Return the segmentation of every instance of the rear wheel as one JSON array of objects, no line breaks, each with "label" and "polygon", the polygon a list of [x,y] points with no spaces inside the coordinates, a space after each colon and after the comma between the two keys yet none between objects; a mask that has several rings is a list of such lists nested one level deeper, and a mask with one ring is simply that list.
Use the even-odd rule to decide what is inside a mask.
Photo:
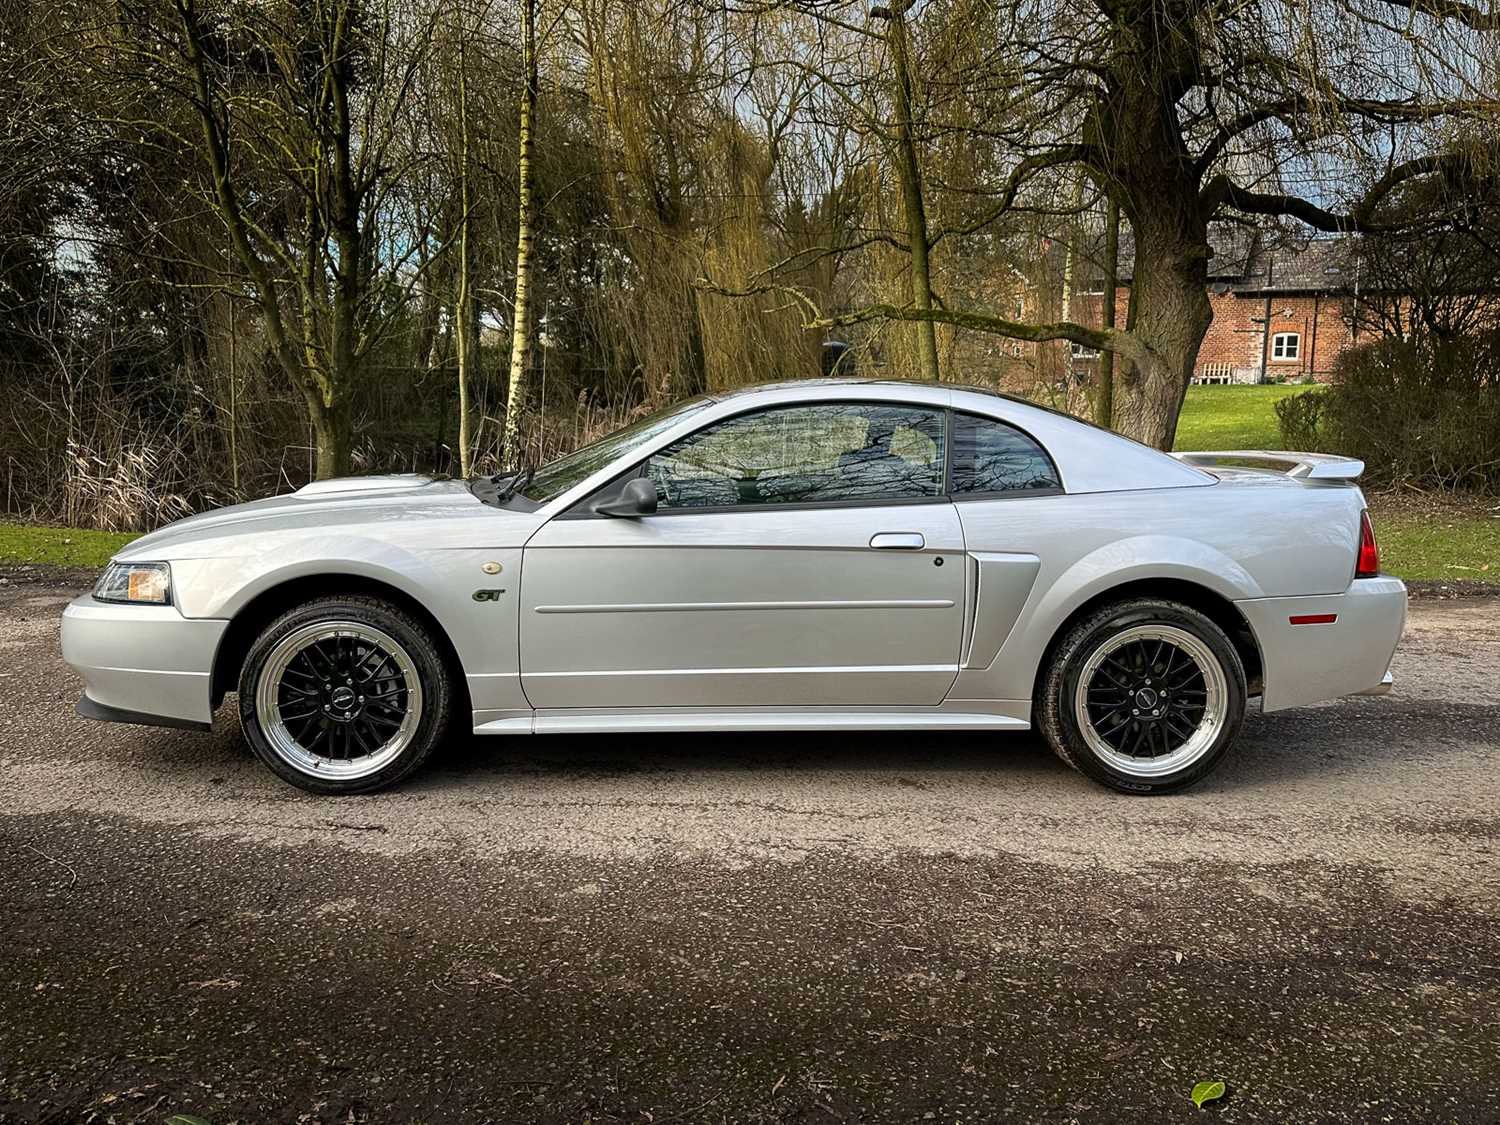
[{"label": "rear wheel", "polygon": [[1187,605],[1158,599],[1133,599],[1104,607],[1073,626],[1058,644],[1044,674],[1037,706],[1039,727],[1054,751],[1066,763],[1107,786],[1131,793],[1166,793],[1187,787],[1213,771],[1233,741],[1242,722],[1247,692],[1242,663],[1232,642],[1211,619]]},{"label": "rear wheel", "polygon": [[258,757],[285,781],[316,794],[348,794],[372,792],[396,783],[421,766],[442,737],[452,699],[451,675],[429,630],[411,615],[380,599],[350,596],[318,599],[282,615],[261,634],[247,656],[239,682],[239,706],[246,737]]}]

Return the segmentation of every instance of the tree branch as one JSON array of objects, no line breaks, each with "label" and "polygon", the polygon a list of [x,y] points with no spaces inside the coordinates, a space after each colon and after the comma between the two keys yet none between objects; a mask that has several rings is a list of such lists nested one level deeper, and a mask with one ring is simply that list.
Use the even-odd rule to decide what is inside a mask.
[{"label": "tree branch", "polygon": [[[1486,117],[1495,113],[1500,103],[1493,99],[1467,99],[1437,102],[1423,102],[1412,99],[1396,100],[1364,99],[1345,96],[1334,92],[1325,97],[1296,94],[1253,107],[1224,123],[1199,157],[1197,163],[1200,174],[1206,171],[1235,138],[1259,124],[1272,120],[1287,121],[1295,116],[1313,114],[1330,108],[1349,116],[1388,124],[1427,121],[1448,117]],[[1326,129],[1313,131],[1315,136],[1331,131]]]},{"label": "tree branch", "polygon": [[1007,338],[1036,342],[1064,340],[1090,348],[1114,352],[1141,367],[1155,360],[1155,352],[1129,331],[1112,328],[1093,328],[1070,321],[1030,324],[979,312],[938,307],[928,309],[880,303],[837,314],[824,314],[806,292],[789,286],[765,285],[739,289],[725,287],[704,276],[694,280],[695,289],[724,296],[739,298],[775,293],[790,297],[804,310],[803,327],[808,330],[840,327],[880,320],[939,323]]},{"label": "tree branch", "polygon": [[1087,163],[1098,154],[1093,146],[1079,143],[1066,145],[1041,153],[1029,155],[1019,162],[1008,177],[996,204],[978,218],[962,226],[939,231],[932,240],[934,246],[944,238],[951,235],[960,237],[974,233],[995,221],[1011,208],[1019,191],[1034,174],[1047,168],[1074,163]]},{"label": "tree branch", "polygon": [[1491,31],[1500,30],[1500,9],[1494,8],[1486,13],[1476,6],[1456,0],[1381,0],[1386,4],[1426,16],[1439,21],[1454,20],[1476,31]]},{"label": "tree branch", "polygon": [[1374,218],[1376,210],[1398,187],[1421,176],[1465,169],[1469,163],[1468,156],[1460,153],[1444,153],[1425,156],[1391,167],[1344,215],[1328,210],[1300,197],[1284,194],[1252,192],[1238,185],[1226,175],[1215,176],[1200,193],[1200,204],[1210,219],[1222,204],[1247,214],[1293,217],[1317,230],[1333,233],[1374,233],[1398,228],[1402,224],[1377,222]]}]

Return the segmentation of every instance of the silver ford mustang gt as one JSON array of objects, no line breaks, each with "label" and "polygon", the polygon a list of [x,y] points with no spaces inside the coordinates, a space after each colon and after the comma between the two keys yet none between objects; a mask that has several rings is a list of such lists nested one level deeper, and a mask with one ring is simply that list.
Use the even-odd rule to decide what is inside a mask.
[{"label": "silver ford mustang gt", "polygon": [[1064,762],[1103,784],[1136,794],[1175,791],[1209,774],[1234,739],[1251,695],[1268,711],[1390,686],[1389,663],[1405,622],[1406,589],[1380,570],[1354,460],[1309,454],[1242,452],[1170,456],[1057,413],[985,391],[910,382],[802,381],[686,401],[535,471],[470,482],[400,476],[340,479],[184,520],[133,542],[63,615],[62,652],[87,683],[78,711],[95,719],[207,729],[225,693],[237,692],[242,727],[255,753],[284,780],[317,793],[368,793],[416,771],[459,715],[479,734],[636,731],[947,729],[1018,732],[1035,723]]}]

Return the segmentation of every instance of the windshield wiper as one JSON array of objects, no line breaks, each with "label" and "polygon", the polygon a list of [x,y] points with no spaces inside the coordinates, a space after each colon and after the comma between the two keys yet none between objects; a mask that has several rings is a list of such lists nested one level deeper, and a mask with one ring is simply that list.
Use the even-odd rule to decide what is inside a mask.
[{"label": "windshield wiper", "polygon": [[529,485],[536,471],[535,463],[529,463],[524,470],[499,475],[494,479],[497,484],[502,480],[508,479],[509,483],[497,494],[497,502],[504,503],[511,499],[518,491]]}]

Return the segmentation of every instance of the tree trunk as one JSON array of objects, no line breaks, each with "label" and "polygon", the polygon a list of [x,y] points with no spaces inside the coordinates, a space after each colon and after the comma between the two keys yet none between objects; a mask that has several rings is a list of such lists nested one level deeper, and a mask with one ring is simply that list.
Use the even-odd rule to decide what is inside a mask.
[{"label": "tree trunk", "polygon": [[[1101,327],[1108,329],[1116,327],[1116,297],[1118,286],[1118,260],[1120,211],[1118,203],[1111,199],[1107,205],[1104,258],[1104,279],[1101,303]],[[1116,354],[1106,349],[1100,354],[1095,416],[1096,424],[1107,428],[1113,428]]]},{"label": "tree trunk", "polygon": [[1162,450],[1172,449],[1178,417],[1201,345],[1213,317],[1206,286],[1207,242],[1149,246],[1153,234],[1149,230],[1137,232],[1137,253],[1132,288],[1132,300],[1136,315],[1132,333],[1151,351],[1148,360],[1134,365],[1130,378],[1124,380],[1114,403],[1116,426],[1121,433]]},{"label": "tree trunk", "polygon": [[[907,45],[904,9],[886,14],[888,21],[887,37],[894,70],[894,83],[897,171],[902,190],[910,259],[912,303],[918,310],[929,311],[933,308],[929,256],[929,236],[921,174],[913,127],[913,82]],[[922,378],[935,381],[940,378],[935,321],[914,321]]]},{"label": "tree trunk", "polygon": [[[460,128],[460,222],[458,280],[455,307],[456,320],[458,409],[459,413],[458,438],[458,454],[460,476],[466,480],[471,474],[471,451],[472,447],[470,397],[471,335],[470,253],[469,238],[471,223],[469,168],[469,129],[467,95],[465,33],[460,29],[459,71],[458,80]],[[523,118],[523,137],[526,128]],[[507,416],[507,435],[510,421]]]},{"label": "tree trunk", "polygon": [[536,0],[522,0],[523,83],[520,99],[518,177],[519,208],[513,334],[509,383],[501,452],[503,464],[514,465],[518,456],[519,424],[526,397],[531,338],[531,299],[534,199],[532,156],[532,132],[538,89],[535,17]]},{"label": "tree trunk", "polygon": [[352,412],[347,396],[340,396],[331,404],[317,391],[308,391],[305,395],[313,428],[316,449],[315,478],[321,480],[350,475],[352,447]]}]

